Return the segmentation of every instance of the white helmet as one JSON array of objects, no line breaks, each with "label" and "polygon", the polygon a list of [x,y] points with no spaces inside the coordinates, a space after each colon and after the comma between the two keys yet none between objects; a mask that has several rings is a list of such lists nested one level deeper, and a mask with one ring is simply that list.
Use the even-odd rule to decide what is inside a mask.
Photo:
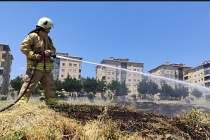
[{"label": "white helmet", "polygon": [[39,26],[45,29],[49,28],[49,27],[53,28],[54,26],[53,27],[53,22],[51,21],[52,20],[46,17],[41,17],[43,18],[40,18],[37,24],[37,26]]}]

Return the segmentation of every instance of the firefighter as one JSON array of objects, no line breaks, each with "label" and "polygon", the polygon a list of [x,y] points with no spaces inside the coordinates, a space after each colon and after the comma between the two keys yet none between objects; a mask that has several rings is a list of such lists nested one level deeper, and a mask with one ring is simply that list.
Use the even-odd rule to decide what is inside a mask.
[{"label": "firefighter", "polygon": [[46,17],[43,17],[39,19],[35,29],[30,32],[27,36],[22,42],[20,46],[20,49],[22,53],[26,55],[27,65],[26,76],[24,80],[24,82],[19,93],[19,96],[24,92],[27,87],[28,83],[30,82],[30,78],[32,71],[33,65],[36,60],[37,64],[35,68],[33,78],[31,81],[31,83],[25,93],[18,102],[19,103],[27,103],[38,82],[40,82],[45,92],[44,91],[45,101],[46,105],[53,105],[57,104],[58,101],[55,96],[55,84],[54,82],[52,70],[54,69],[53,65],[53,61],[50,56],[52,55],[50,54],[56,54],[56,49],[53,45],[53,43],[51,39],[48,35],[50,32],[51,28],[53,28],[53,24],[52,20]]}]

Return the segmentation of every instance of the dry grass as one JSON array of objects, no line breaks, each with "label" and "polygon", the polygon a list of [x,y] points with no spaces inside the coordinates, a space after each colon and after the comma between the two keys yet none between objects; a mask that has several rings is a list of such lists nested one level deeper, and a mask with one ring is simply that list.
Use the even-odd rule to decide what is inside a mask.
[{"label": "dry grass", "polygon": [[112,121],[113,120],[100,120],[102,121],[94,120],[96,121],[91,121],[86,124],[83,129],[83,134],[84,132],[85,139],[94,140],[143,140],[139,135],[138,133],[134,133],[129,135],[125,134],[117,128],[117,123]]},{"label": "dry grass", "polygon": [[168,118],[164,116],[160,116],[149,113],[141,112],[137,113],[133,107],[124,106],[120,107],[115,105],[99,104],[97,105],[82,103],[73,104],[69,102],[63,103],[60,102],[58,106],[52,108],[45,105],[44,102],[31,101],[26,104],[17,104],[11,108],[5,111],[0,113],[0,134],[1,140],[154,140],[152,139],[159,140],[170,138],[178,139],[182,140],[187,139],[205,139],[210,136],[210,130],[209,128],[210,118],[209,114],[204,114],[198,110],[194,110],[191,112],[187,112],[182,115],[180,115],[178,119]]},{"label": "dry grass", "polygon": [[114,139],[141,140],[143,139],[136,134],[126,135],[121,132],[118,128],[116,123],[110,120],[100,120],[90,121],[83,125],[79,122],[73,119],[63,117],[54,111],[43,104],[36,104],[29,103],[23,104],[16,105],[9,109],[5,111],[0,113],[0,124],[1,122],[0,133],[1,139],[8,140],[15,140],[19,139],[26,140],[60,140],[64,139],[81,140],[103,140]]},{"label": "dry grass", "polygon": [[0,127],[0,134],[2,138],[9,139],[7,138],[17,139],[21,137],[27,139],[45,140],[50,139],[62,139],[67,134],[69,138],[71,135],[75,137],[76,129],[80,129],[78,123],[74,120],[65,118],[61,116],[55,112],[50,109],[46,108],[48,107],[44,105],[21,104],[23,105],[16,105],[12,108],[11,109],[1,113],[0,116],[0,122],[2,127]]}]

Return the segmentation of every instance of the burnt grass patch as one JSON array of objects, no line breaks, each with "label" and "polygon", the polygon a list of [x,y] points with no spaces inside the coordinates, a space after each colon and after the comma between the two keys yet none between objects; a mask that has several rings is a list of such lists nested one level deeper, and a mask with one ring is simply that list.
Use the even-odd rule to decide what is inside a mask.
[{"label": "burnt grass patch", "polygon": [[[96,120],[112,120],[117,122],[119,129],[124,132],[129,133],[138,132],[142,137],[157,136],[163,136],[168,139],[172,139],[174,138],[178,139],[191,140],[208,140],[210,137],[210,125],[209,121],[205,122],[194,120],[184,120],[177,116],[164,115],[164,110],[162,114],[160,112],[161,109],[166,110],[173,110],[169,114],[177,111],[178,108],[183,110],[183,106],[181,107],[173,106],[169,107],[168,105],[151,103],[147,103],[143,104],[144,103],[135,104],[135,107],[144,108],[145,110],[129,108],[129,104],[122,103],[124,104],[108,105],[84,104],[78,104],[58,103],[60,104],[50,107],[50,108],[62,115],[68,118],[74,119],[84,124],[89,121]],[[185,111],[193,107],[187,106]],[[159,115],[157,112],[154,111],[159,111]]]}]

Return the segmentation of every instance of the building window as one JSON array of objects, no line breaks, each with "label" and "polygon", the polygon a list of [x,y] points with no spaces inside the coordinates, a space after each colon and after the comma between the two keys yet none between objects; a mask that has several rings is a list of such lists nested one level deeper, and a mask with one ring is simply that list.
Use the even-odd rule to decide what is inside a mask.
[{"label": "building window", "polygon": [[71,72],[73,70],[69,69],[68,72]]},{"label": "building window", "polygon": [[72,63],[69,63],[69,66],[72,66]]},{"label": "building window", "polygon": [[72,65],[75,67],[77,67],[77,64]]},{"label": "building window", "polygon": [[62,72],[65,72],[65,69],[62,69]]},{"label": "building window", "polygon": [[62,66],[65,66],[65,63],[62,63]]},{"label": "building window", "polygon": [[73,69],[73,73],[76,73],[76,69]]},{"label": "building window", "polygon": [[0,75],[3,75],[3,70],[0,70]]}]

